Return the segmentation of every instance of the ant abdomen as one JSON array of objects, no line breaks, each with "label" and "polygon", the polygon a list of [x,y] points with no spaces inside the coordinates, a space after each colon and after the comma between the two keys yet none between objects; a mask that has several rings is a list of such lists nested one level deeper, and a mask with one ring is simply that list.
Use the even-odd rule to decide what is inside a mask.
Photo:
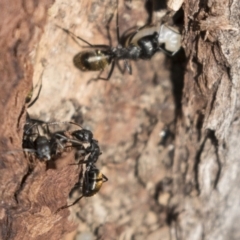
[{"label": "ant abdomen", "polygon": [[83,183],[83,189],[84,195],[85,197],[89,197],[94,195],[99,191],[102,186],[102,185],[107,179],[98,169],[94,167],[93,169],[89,169],[85,174],[85,180]]},{"label": "ant abdomen", "polygon": [[73,61],[73,62],[75,66],[76,67],[82,71],[96,71],[103,70],[110,64],[112,59],[111,58],[107,51],[97,50],[90,50],[88,51],[83,51],[74,56]]}]

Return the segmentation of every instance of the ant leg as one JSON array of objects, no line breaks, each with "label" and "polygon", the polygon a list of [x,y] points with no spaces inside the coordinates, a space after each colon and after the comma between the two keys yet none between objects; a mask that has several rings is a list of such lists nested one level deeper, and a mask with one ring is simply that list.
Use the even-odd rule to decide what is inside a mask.
[{"label": "ant leg", "polygon": [[81,172],[80,172],[78,180],[78,181],[80,185],[80,182],[83,178],[83,166],[81,166]]},{"label": "ant leg", "polygon": [[[112,38],[110,32],[110,25],[114,16],[114,14],[113,12],[107,21],[106,27],[107,33],[107,37],[109,41],[109,46],[112,46]],[[98,29],[101,34],[104,35],[103,32],[102,32],[100,27],[98,25]],[[117,39],[119,43],[119,36]],[[117,4],[118,6],[118,3]]]},{"label": "ant leg", "polygon": [[[86,160],[82,160],[78,161],[78,157],[79,156],[75,157],[75,160],[79,162],[75,163],[68,164],[70,165],[75,165],[73,166],[78,165],[76,166],[82,165],[88,163],[88,161]],[[84,159],[86,155],[84,151],[84,150],[82,150],[83,154],[82,156]]]},{"label": "ant leg", "polygon": [[101,44],[95,44],[91,46],[81,46],[81,48],[89,48],[87,49],[91,48],[95,48],[93,49],[99,48],[106,49],[110,49],[109,45]]},{"label": "ant leg", "polygon": [[126,68],[131,76],[132,74],[132,69],[131,64],[129,60],[125,60],[124,63],[125,70]]},{"label": "ant leg", "polygon": [[103,174],[102,173],[103,181],[103,182],[107,182],[108,180],[108,178]]},{"label": "ant leg", "polygon": [[128,59],[124,59],[124,67],[123,70],[121,66],[118,61],[117,64],[119,71],[123,74],[124,74],[126,70],[127,70],[130,75],[132,75],[132,69],[130,61]]},{"label": "ant leg", "polygon": [[59,147],[60,145],[61,150],[63,150],[65,148],[62,144],[59,139],[56,139],[56,142]]},{"label": "ant leg", "polygon": [[[57,210],[55,213],[55,214],[59,212],[59,211],[72,206],[74,205],[81,200],[84,196],[84,194],[78,198],[72,203],[68,205],[65,205],[63,206],[58,209]],[[72,190],[71,189],[70,195],[70,197],[73,192],[74,191],[79,188],[81,187],[80,182],[81,178],[82,180],[83,174],[83,168],[81,168],[81,172],[80,172],[78,184],[77,182]]]},{"label": "ant leg", "polygon": [[74,147],[78,147],[76,146],[82,145],[83,142],[82,142],[78,140],[72,139],[68,139],[68,141],[74,144],[77,144],[72,146]]},{"label": "ant leg", "polygon": [[98,25],[97,26],[98,31],[105,37],[103,38],[108,38],[109,44],[108,48],[110,46],[112,46],[112,40],[110,32],[110,24],[113,18],[114,14],[111,14],[111,15],[107,21],[107,22],[105,27],[107,31],[107,36],[103,33],[102,29],[103,28]]},{"label": "ant leg", "polygon": [[110,24],[113,18],[114,14],[112,14],[108,21],[106,26],[107,32],[107,36],[109,41],[109,45],[112,46],[112,40],[110,32]]},{"label": "ant leg", "polygon": [[61,121],[58,121],[54,122],[44,122],[45,125],[49,126],[50,125],[54,125],[65,124],[69,124],[69,122],[65,121],[59,122]]},{"label": "ant leg", "polygon": [[124,74],[127,68],[128,73],[131,75],[132,75],[132,71],[131,62],[127,59],[125,59],[124,62],[124,67],[123,70],[121,66],[118,61],[117,64],[119,71],[123,74]]},{"label": "ant leg", "polygon": [[118,60],[117,62],[117,66],[119,70],[121,73],[122,74],[126,73],[125,72],[125,64],[123,68],[121,66]]},{"label": "ant leg", "polygon": [[[82,146],[82,142],[78,140],[72,139],[69,138],[59,133],[56,133],[55,136],[61,138],[59,139],[56,138],[55,140],[56,142],[60,147],[62,149],[72,147],[76,148],[80,146]],[[72,144],[71,146],[63,146],[61,142],[61,140],[64,140],[69,143],[73,143]]]},{"label": "ant leg", "polygon": [[[93,81],[97,81],[101,78],[99,77],[103,72],[103,71],[102,69],[100,73],[99,73],[97,78],[92,78],[88,80],[87,85],[88,85]],[[106,79],[105,78],[105,80],[106,80]]]},{"label": "ant leg", "polygon": [[82,165],[82,163],[80,162],[84,161],[84,160],[86,156],[87,155],[85,150],[84,148],[80,149],[76,148],[75,157],[75,161],[78,163],[74,165]]},{"label": "ant leg", "polygon": [[112,65],[107,78],[106,79],[102,78],[99,79],[105,80],[109,80],[112,74],[115,67],[115,62],[113,59]]},{"label": "ant leg", "polygon": [[[38,99],[40,95],[40,93],[42,89],[42,80],[43,72],[45,71],[43,71],[40,78],[40,85],[38,93],[34,100],[30,103],[28,103],[30,104],[26,107],[29,108],[35,104],[35,103]],[[38,84],[35,86],[36,87]]]},{"label": "ant leg", "polygon": [[[60,125],[60,124],[69,125],[69,126],[71,125],[75,125],[82,129],[84,128],[82,126],[78,124],[73,122],[64,121],[60,122],[60,121],[58,122],[43,122],[41,123],[43,127],[46,127],[48,131],[48,134],[52,134],[51,133],[49,129],[49,126]],[[60,134],[59,136],[61,137],[62,135]]]},{"label": "ant leg", "polygon": [[[95,160],[92,159],[91,154],[90,155],[86,160],[83,160],[79,161],[77,165],[84,164],[89,164],[91,166],[95,165],[95,164],[98,159],[98,158]],[[101,153],[97,156],[99,156],[103,153]],[[89,169],[88,170],[89,172]]]},{"label": "ant leg", "polygon": [[89,84],[93,81],[104,80],[104,81],[108,81],[110,78],[114,69],[115,65],[115,60],[113,60],[111,67],[111,68],[107,77],[108,78],[103,78],[99,76],[102,74],[103,70],[101,71],[97,78],[93,78],[89,80],[87,84]]},{"label": "ant leg", "polygon": [[85,129],[79,124],[74,122],[69,122],[70,124],[78,126],[81,130]]},{"label": "ant leg", "polygon": [[[33,124],[23,133],[27,135],[32,128],[36,126],[37,126],[38,123],[35,123]],[[38,127],[37,130],[38,131]],[[39,133],[40,132],[38,132],[38,133]]]},{"label": "ant leg", "polygon": [[69,123],[77,126],[83,129],[84,128],[80,125],[74,122],[69,122]]},{"label": "ant leg", "polygon": [[55,213],[55,214],[62,210],[66,208],[68,208],[74,205],[80,201],[84,196],[83,194],[82,196],[78,198],[72,203],[68,205],[65,205],[63,206],[58,209],[57,210]]}]

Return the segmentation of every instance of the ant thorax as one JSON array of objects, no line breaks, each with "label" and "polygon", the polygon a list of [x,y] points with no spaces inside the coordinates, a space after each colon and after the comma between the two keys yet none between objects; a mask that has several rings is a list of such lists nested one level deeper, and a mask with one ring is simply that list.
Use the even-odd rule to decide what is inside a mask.
[{"label": "ant thorax", "polygon": [[125,60],[127,59],[136,60],[141,57],[141,54],[142,50],[138,45],[130,44],[129,46],[125,47],[123,47],[120,45],[115,48],[112,48],[113,59],[114,58],[120,60]]}]

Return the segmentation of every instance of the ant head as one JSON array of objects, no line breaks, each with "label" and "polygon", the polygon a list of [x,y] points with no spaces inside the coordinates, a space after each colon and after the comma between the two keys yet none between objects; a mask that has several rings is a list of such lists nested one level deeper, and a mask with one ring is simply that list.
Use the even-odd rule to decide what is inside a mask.
[{"label": "ant head", "polygon": [[35,139],[34,143],[36,151],[37,157],[42,160],[47,159],[48,161],[51,160],[51,149],[49,140],[44,136],[39,136]]},{"label": "ant head", "polygon": [[93,133],[90,131],[85,129],[81,129],[81,130],[74,131],[72,134],[72,136],[73,136],[78,140],[82,142],[91,142],[93,139]]}]

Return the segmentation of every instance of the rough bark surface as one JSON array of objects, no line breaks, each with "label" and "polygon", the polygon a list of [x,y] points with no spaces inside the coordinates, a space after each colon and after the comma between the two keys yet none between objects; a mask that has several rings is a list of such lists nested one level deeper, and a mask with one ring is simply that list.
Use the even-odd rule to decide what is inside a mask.
[{"label": "rough bark surface", "polygon": [[[28,0],[20,2],[0,1],[3,12],[0,43],[1,98],[0,139],[0,183],[1,193],[0,202],[1,239],[75,239],[123,239],[153,240],[182,239],[239,239],[239,183],[240,170],[238,153],[239,145],[239,72],[240,62],[239,19],[240,5],[238,1],[212,0],[185,0],[183,4],[184,15],[183,44],[187,61],[182,50],[173,58],[168,58],[162,53],[158,53],[149,61],[132,62],[133,75],[123,74],[116,68],[109,82],[100,81],[88,83],[90,79],[99,73],[82,73],[72,65],[73,56],[82,50],[71,38],[55,25],[66,28],[94,44],[110,44],[105,26],[116,9],[116,1],[91,1],[62,0],[37,2]],[[64,210],[56,214],[56,210],[66,203],[70,191],[78,179],[79,167],[70,165],[74,156],[70,153],[56,161],[56,168],[48,168],[45,163],[37,161],[32,162],[20,151],[26,111],[33,117],[46,121],[74,121],[91,130],[98,141],[103,152],[97,166],[109,179],[96,196],[83,199],[73,208]],[[121,34],[132,27],[140,27],[147,23],[158,21],[165,5],[158,6],[154,0],[144,3],[140,1],[119,1],[119,26]],[[25,106],[25,98],[31,89],[32,79],[35,86],[41,79],[43,85],[39,100],[29,109]],[[115,17],[109,25],[113,46],[117,46]],[[73,195],[68,202],[72,202],[77,195]],[[73,231],[69,236],[64,234]]]},{"label": "rough bark surface", "polygon": [[[75,225],[71,222],[66,222],[67,212],[58,214],[54,214],[58,206],[65,203],[70,190],[77,180],[78,173],[70,167],[66,161],[65,166],[56,171],[52,169],[46,170],[46,164],[38,161],[31,164],[21,151],[22,136],[26,113],[25,98],[30,91],[32,85],[33,69],[30,55],[35,45],[38,42],[44,26],[46,22],[47,10],[51,5],[53,1],[5,1],[0,1],[1,12],[0,55],[1,60],[0,64],[1,80],[1,99],[0,106],[1,112],[0,125],[1,139],[0,150],[1,154],[0,161],[0,191],[1,195],[0,212],[0,239],[60,239],[63,233],[72,230]],[[12,150],[12,154],[8,153]],[[63,216],[65,213],[65,220]]]},{"label": "rough bark surface", "polygon": [[221,1],[184,1],[185,27],[184,42],[186,54],[188,61],[184,81],[181,115],[177,122],[177,130],[175,142],[176,146],[173,166],[174,186],[173,190],[174,196],[171,200],[171,204],[179,206],[178,227],[176,233],[176,239],[239,239],[240,235],[238,224],[240,219],[239,208],[239,155],[238,151],[239,147],[239,72],[240,63],[239,40],[239,14],[240,6],[239,1]]}]

